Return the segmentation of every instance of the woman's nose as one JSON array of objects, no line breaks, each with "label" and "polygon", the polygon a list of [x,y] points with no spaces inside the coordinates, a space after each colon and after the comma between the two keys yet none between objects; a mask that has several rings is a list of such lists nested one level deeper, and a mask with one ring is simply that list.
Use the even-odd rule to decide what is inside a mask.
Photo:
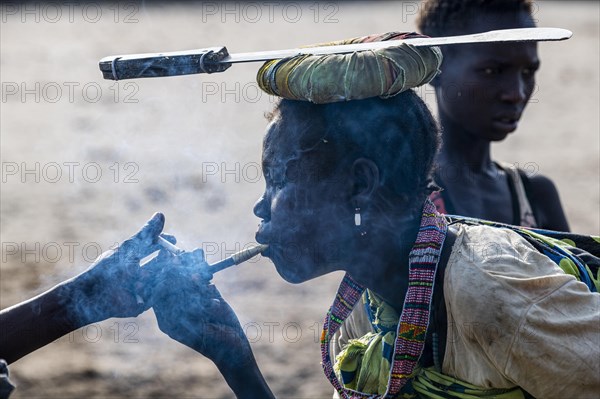
[{"label": "woman's nose", "polygon": [[267,199],[265,194],[263,194],[257,201],[254,206],[253,211],[254,214],[258,217],[264,220],[268,220],[270,215],[269,214],[269,208]]},{"label": "woman's nose", "polygon": [[527,101],[529,96],[531,92],[528,88],[527,82],[520,76],[515,76],[511,79],[507,79],[502,89],[501,97],[503,101],[510,103],[517,104],[522,103]]}]

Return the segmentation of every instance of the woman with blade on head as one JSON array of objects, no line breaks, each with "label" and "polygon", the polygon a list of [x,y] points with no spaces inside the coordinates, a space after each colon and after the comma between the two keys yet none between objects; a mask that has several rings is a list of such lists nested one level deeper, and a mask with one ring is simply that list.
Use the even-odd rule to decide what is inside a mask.
[{"label": "woman with blade on head", "polygon": [[[279,274],[288,282],[299,283],[342,269],[346,274],[326,318],[321,341],[323,370],[339,396],[344,398],[485,397],[515,398],[534,397],[593,397],[600,389],[600,355],[598,258],[585,251],[599,248],[594,238],[569,235],[569,246],[532,230],[489,225],[441,216],[430,201],[433,163],[438,145],[438,129],[428,109],[412,89],[434,78],[442,59],[438,48],[416,48],[406,44],[381,50],[333,56],[301,56],[264,64],[257,79],[264,90],[281,98],[271,114],[263,145],[262,161],[266,187],[253,212],[262,220],[255,239],[269,247],[264,254],[272,260]],[[237,316],[202,272],[205,264],[201,250],[172,254],[164,250],[151,263],[140,269],[140,259],[156,250],[165,219],[158,214],[140,232],[116,251],[105,255],[85,273],[33,299],[1,313],[0,357],[13,361],[77,327],[110,317],[134,316],[153,306],[161,331],[212,360],[240,399],[274,397],[261,373]],[[396,33],[355,39],[350,41],[385,40],[402,35]],[[40,328],[22,337],[23,329]]]},{"label": "woman with blade on head", "polygon": [[[430,200],[433,163],[438,145],[438,129],[426,105],[410,88],[423,84],[436,75],[442,58],[437,48],[414,48],[405,44],[390,49],[334,56],[303,56],[265,63],[257,78],[262,89],[281,98],[270,115],[263,146],[262,161],[266,187],[253,212],[262,220],[255,239],[270,247],[263,254],[272,260],[279,274],[288,282],[301,283],[340,269],[347,273],[326,317],[321,341],[323,369],[340,398],[487,397],[513,398],[536,397],[591,397],[600,390],[600,332],[597,327],[600,307],[597,268],[599,260],[587,253],[587,265],[575,254],[584,253],[533,231],[448,218],[438,213]],[[272,397],[237,318],[215,288],[206,289],[183,269],[166,265],[159,273],[151,301],[160,327],[166,334],[212,359],[238,397]],[[585,243],[588,249],[599,248],[592,238],[571,235],[571,244]],[[396,33],[350,40],[354,41],[381,40],[400,36]]]},{"label": "woman with blade on head", "polygon": [[[255,239],[269,248],[263,254],[271,259],[283,279],[298,284],[340,269],[346,273],[324,323],[321,346],[323,370],[340,398],[487,397],[591,397],[600,390],[600,332],[597,326],[600,307],[598,264],[598,243],[593,238],[569,235],[569,246],[533,230],[494,226],[442,216],[428,198],[432,191],[432,168],[438,144],[438,128],[423,101],[410,89],[426,83],[436,75],[442,58],[438,48],[417,48],[406,45],[345,55],[303,56],[266,63],[259,72],[259,83],[266,92],[282,97],[270,115],[262,156],[266,187],[253,212],[262,220]],[[114,252],[106,254],[86,272],[29,301],[1,312],[0,357],[13,361],[77,327],[106,318],[135,316],[152,306],[161,331],[212,360],[240,399],[274,397],[261,373],[237,316],[202,272],[206,266],[201,250],[181,253],[164,251],[142,269],[139,260],[158,249],[164,218],[157,214],[143,229]],[[350,40],[354,42],[395,38],[402,34],[394,33]]]}]

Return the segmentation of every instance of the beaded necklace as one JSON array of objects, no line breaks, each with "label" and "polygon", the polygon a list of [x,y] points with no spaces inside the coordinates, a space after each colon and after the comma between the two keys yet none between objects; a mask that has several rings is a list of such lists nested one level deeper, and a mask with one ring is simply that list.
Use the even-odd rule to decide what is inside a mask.
[{"label": "beaded necklace", "polygon": [[420,227],[414,244],[409,254],[409,278],[408,287],[398,327],[387,390],[384,395],[368,394],[344,388],[335,374],[330,354],[330,341],[343,322],[349,315],[365,289],[348,274],[343,279],[337,292],[335,299],[326,316],[321,338],[322,365],[326,376],[342,398],[347,399],[372,398],[394,398],[410,379],[414,372],[424,348],[426,333],[429,321],[435,276],[447,230],[447,223],[444,217],[437,213],[435,207],[430,201],[426,199],[423,209]]}]

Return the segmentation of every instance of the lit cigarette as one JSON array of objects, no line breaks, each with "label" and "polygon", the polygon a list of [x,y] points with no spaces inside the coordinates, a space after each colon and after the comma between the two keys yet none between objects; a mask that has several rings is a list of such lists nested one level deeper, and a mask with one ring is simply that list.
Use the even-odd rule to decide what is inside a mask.
[{"label": "lit cigarette", "polygon": [[[208,270],[213,274],[227,268],[244,262],[252,258],[265,251],[268,247],[268,245],[259,244],[236,253],[216,263],[209,265]],[[160,246],[165,250],[177,256],[185,253],[185,251],[159,236],[157,243]]]},{"label": "lit cigarette", "polygon": [[163,248],[165,250],[173,254],[174,255],[180,255],[184,253],[185,252],[184,250],[179,248],[162,237],[159,236],[158,239],[157,244]]}]

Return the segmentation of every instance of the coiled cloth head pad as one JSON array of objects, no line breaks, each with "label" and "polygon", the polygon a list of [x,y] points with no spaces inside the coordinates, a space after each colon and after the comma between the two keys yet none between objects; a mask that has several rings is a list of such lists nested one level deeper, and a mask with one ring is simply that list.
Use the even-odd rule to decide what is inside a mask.
[{"label": "coiled cloth head pad", "polygon": [[[398,45],[382,49],[363,51],[346,54],[316,55],[301,55],[284,59],[267,61],[258,71],[257,80],[260,88],[267,93],[288,99],[309,101],[318,104],[364,99],[374,97],[388,98],[431,81],[437,75],[442,59],[442,54],[438,47],[415,47],[403,42]],[[425,37],[415,33],[390,32],[345,40],[309,46],[312,47],[361,43]]]}]

